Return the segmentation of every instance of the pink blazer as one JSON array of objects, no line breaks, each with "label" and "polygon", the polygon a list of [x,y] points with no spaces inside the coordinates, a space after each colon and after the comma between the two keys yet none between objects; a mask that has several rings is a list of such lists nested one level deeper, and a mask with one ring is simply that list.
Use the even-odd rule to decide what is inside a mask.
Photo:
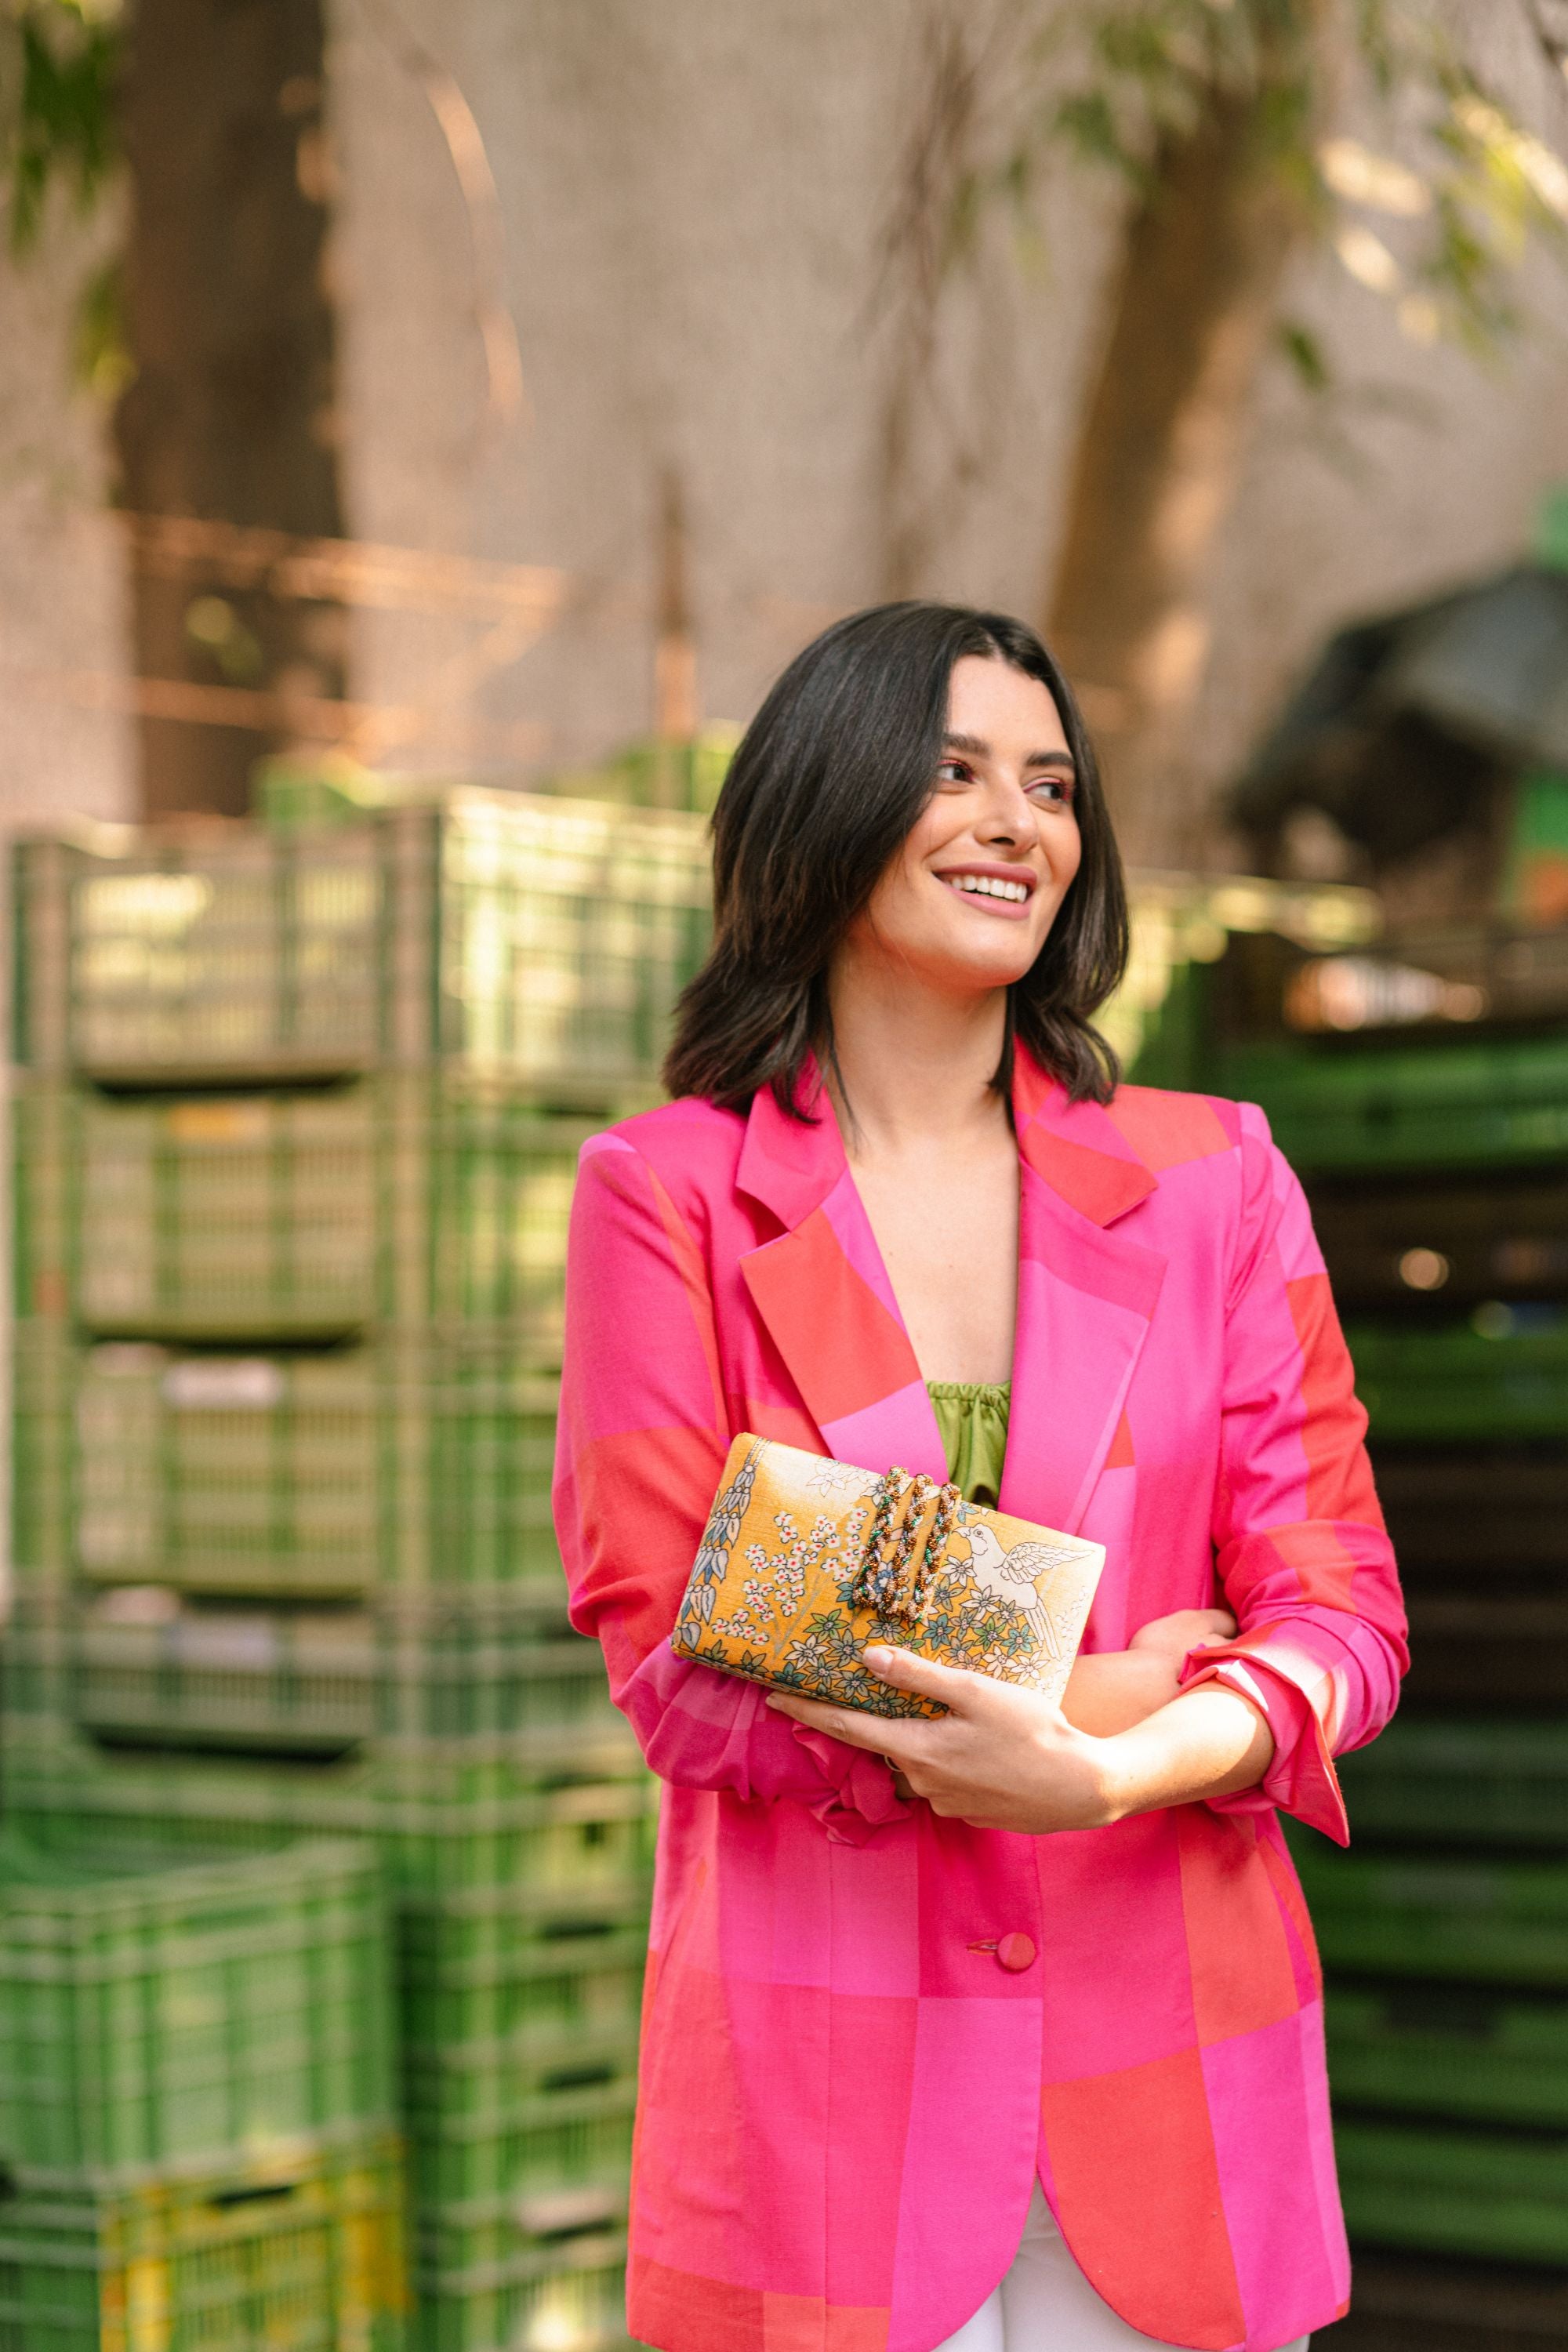
[{"label": "pink blazer", "polygon": [[1224,1595],[1242,1631],[1229,1650],[1194,1654],[1188,1675],[1230,1681],[1268,1715],[1278,1747],[1264,1791],[1137,1816],[1100,1831],[1035,1836],[977,1830],[900,1801],[883,1763],[767,1711],[761,1690],[675,1658],[667,1641],[731,1435],[744,1427],[879,1471],[892,1464],[945,1475],[935,1419],[827,1105],[800,1126],[761,1093],[746,1118],[689,1098],[628,1120],[585,1146],[573,1218],[556,1516],[578,1625],[602,1640],[616,1696],[664,1783],[631,2225],[629,2332],[662,2352],[929,2352],[973,2314],[1013,2259],[1037,2172],[1072,2252],[1102,2297],[1137,2330],[1183,2347],[1268,2352],[1344,2311],[1349,2271],[1332,2161],[1314,1940],[1274,1807],[1345,1836],[1332,1754],[1370,1740],[1391,1715],[1406,1655],[1398,1587],[1363,1445],[1364,1422],[1301,1192],[1254,1107],[1124,1086],[1108,1109],[1079,1105],[1021,1056],[1013,1099],[1022,1161],[1019,1290],[1011,1423],[1000,1507],[1108,1547],[1087,1646],[1117,1650],[1142,1622]]}]

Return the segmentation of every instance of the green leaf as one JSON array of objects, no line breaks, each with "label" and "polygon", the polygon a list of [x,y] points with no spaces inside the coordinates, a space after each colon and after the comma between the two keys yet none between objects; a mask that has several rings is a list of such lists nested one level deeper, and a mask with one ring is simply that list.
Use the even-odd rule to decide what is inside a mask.
[{"label": "green leaf", "polygon": [[120,155],[113,102],[121,57],[119,10],[104,12],[69,0],[25,0],[16,22],[20,68],[16,117],[3,158],[10,202],[10,241],[13,253],[23,256],[36,245],[50,185],[58,178],[72,185],[79,210],[89,211]]},{"label": "green leaf", "polygon": [[1087,90],[1062,100],[1055,117],[1057,132],[1086,160],[1110,164],[1125,171],[1141,171],[1142,163],[1125,146],[1110,100],[1103,90]]},{"label": "green leaf", "polygon": [[1386,0],[1354,0],[1353,23],[1355,43],[1379,96],[1385,100],[1393,96],[1396,76],[1395,50]]},{"label": "green leaf", "polygon": [[1312,394],[1320,394],[1329,390],[1331,381],[1331,373],[1321,342],[1314,331],[1299,320],[1281,320],[1276,330],[1276,346],[1290,366],[1300,386]]},{"label": "green leaf", "polygon": [[[136,373],[125,331],[121,267],[116,256],[89,274],[79,296],[72,336],[72,365],[76,382],[97,397],[110,404],[117,398]],[[712,1594],[707,1593],[710,1613]]]}]

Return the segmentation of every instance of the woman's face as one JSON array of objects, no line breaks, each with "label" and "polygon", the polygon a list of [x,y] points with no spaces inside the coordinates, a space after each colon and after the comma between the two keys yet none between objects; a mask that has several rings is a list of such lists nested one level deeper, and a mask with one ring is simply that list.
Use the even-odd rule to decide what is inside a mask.
[{"label": "woman's face", "polygon": [[1038,955],[1080,861],[1081,842],[1074,806],[1075,770],[1055,700],[1044,685],[998,658],[967,656],[955,663],[951,678],[945,740],[931,800],[880,879],[846,941],[853,950],[873,948],[942,989],[968,994],[1004,987],[1023,977]]}]

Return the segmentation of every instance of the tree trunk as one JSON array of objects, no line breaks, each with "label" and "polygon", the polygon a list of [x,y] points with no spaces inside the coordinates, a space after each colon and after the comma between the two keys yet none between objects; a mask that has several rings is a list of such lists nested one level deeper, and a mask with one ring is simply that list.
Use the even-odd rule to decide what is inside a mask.
[{"label": "tree trunk", "polygon": [[[330,173],[323,132],[322,0],[135,0],[122,105],[132,194],[126,295],[128,341],[137,372],[116,415],[123,503],[137,516],[179,516],[315,538],[342,536],[334,404],[334,332],[324,266]],[[149,701],[166,713],[188,687],[200,718],[144,714],[140,721],[142,804],[149,816],[180,809],[242,814],[257,758],[296,739],[289,722],[296,701],[342,696],[346,635],[342,606],[289,599],[269,589],[266,566],[159,551],[158,533],[132,532],[135,663],[141,678],[163,682]]]},{"label": "tree trunk", "polygon": [[1111,293],[1110,332],[1076,450],[1061,554],[1049,603],[1047,634],[1081,695],[1105,762],[1120,834],[1130,857],[1143,864],[1178,862],[1186,843],[1180,793],[1170,790],[1170,765],[1203,676],[1209,637],[1203,593],[1208,555],[1235,489],[1258,373],[1270,334],[1276,297],[1300,216],[1259,152],[1261,102],[1253,94],[1215,89],[1190,135],[1165,137],[1156,153],[1149,191],[1133,210]]}]

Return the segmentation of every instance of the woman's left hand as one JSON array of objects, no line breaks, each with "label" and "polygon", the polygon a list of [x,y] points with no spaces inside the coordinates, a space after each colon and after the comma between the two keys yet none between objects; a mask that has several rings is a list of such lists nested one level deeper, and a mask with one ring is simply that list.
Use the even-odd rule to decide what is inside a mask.
[{"label": "woman's left hand", "polygon": [[873,1645],[862,1654],[867,1668],[889,1685],[940,1702],[949,1711],[940,1717],[883,1717],[774,1691],[768,1706],[841,1741],[884,1756],[901,1785],[938,1813],[978,1826],[1035,1834],[1105,1826],[1132,1812],[1226,1794],[1257,1785],[1273,1756],[1272,1736],[1261,1714],[1238,1694],[1212,1683],[1183,1693],[1145,1720],[1107,1738],[1076,1729],[1058,1706],[1024,1688],[926,1659],[906,1650]]},{"label": "woman's left hand", "polygon": [[1075,1729],[1058,1707],[1019,1686],[931,1661],[904,1650],[877,1646],[863,1653],[868,1669],[890,1685],[941,1702],[949,1711],[941,1718],[884,1717],[780,1693],[771,1694],[768,1706],[847,1743],[885,1756],[906,1792],[921,1797],[938,1813],[991,1828],[1028,1832],[1099,1827],[1119,1817],[1109,1793],[1104,1754],[1114,1743]]}]

